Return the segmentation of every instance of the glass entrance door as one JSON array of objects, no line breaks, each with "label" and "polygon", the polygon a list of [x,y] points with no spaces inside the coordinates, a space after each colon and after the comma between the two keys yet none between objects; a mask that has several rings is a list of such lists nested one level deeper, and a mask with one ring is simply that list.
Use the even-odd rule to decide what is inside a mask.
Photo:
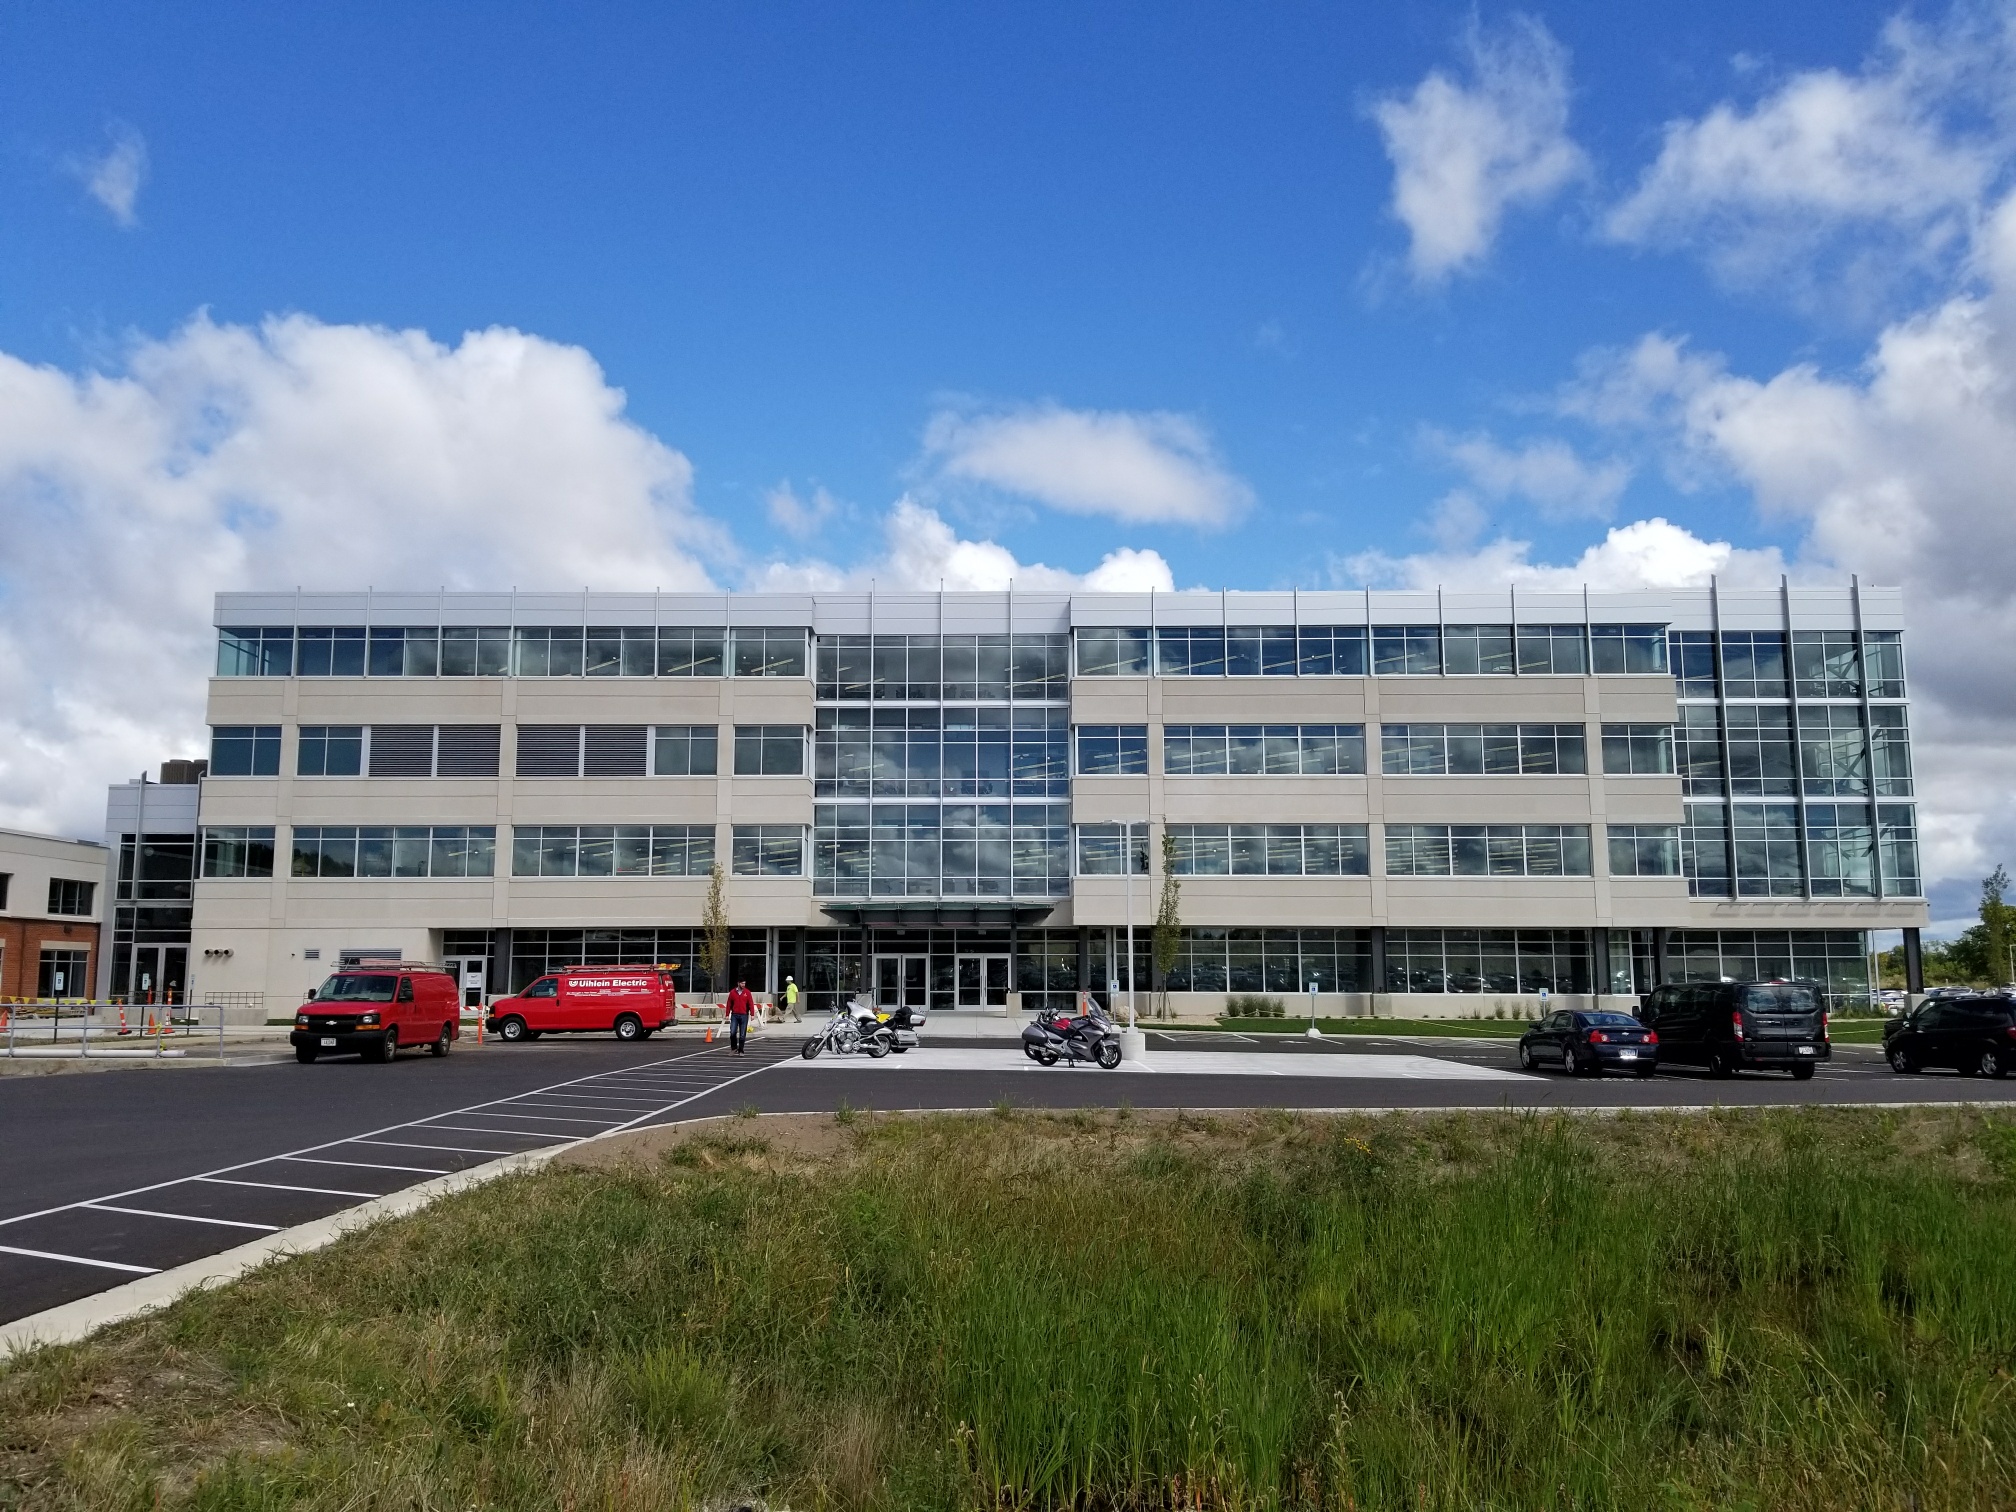
[{"label": "glass entrance door", "polygon": [[877,957],[875,963],[875,1004],[878,1010],[893,1010],[900,1005],[921,1011],[928,1007],[928,957],[923,955]]},{"label": "glass entrance door", "polygon": [[1009,958],[1005,955],[968,955],[957,957],[955,965],[955,1005],[961,1008],[1002,1008],[1006,1006],[1009,987]]},{"label": "glass entrance door", "polygon": [[132,948],[130,1000],[139,1004],[181,1004],[185,999],[187,960],[187,946],[140,945]]},{"label": "glass entrance door", "polygon": [[487,958],[482,956],[456,957],[447,957],[445,964],[455,976],[461,993],[462,1003],[465,1008],[481,1009],[485,1002]]}]

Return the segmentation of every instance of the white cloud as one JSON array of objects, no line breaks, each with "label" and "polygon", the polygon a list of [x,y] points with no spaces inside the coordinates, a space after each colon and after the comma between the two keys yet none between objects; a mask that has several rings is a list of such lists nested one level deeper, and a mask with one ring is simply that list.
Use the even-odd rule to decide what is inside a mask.
[{"label": "white cloud", "polygon": [[1358,553],[1335,564],[1335,574],[1343,581],[1395,588],[1485,590],[1514,585],[1542,591],[1621,591],[1704,586],[1715,576],[1726,586],[1776,586],[1787,566],[1777,551],[1741,549],[1726,541],[1707,541],[1661,517],[1613,528],[1572,563],[1557,565],[1533,562],[1531,542],[1501,536],[1473,549],[1458,548],[1398,557],[1379,552]]},{"label": "white cloud", "polygon": [[167,756],[204,754],[204,680],[214,655],[210,595],[221,589],[286,586],[702,588],[708,580],[694,553],[723,549],[717,530],[692,512],[689,462],[623,417],[623,400],[585,351],[494,328],[444,346],[420,333],[324,324],[294,316],[252,329],[197,320],[168,338],[135,343],[118,372],[75,375],[0,354],[0,621],[0,824],[90,834],[102,827],[103,786]]},{"label": "white cloud", "polygon": [[1201,423],[1180,414],[1075,410],[1046,404],[983,413],[940,412],[926,425],[923,464],[936,481],[985,485],[1070,513],[1107,516],[1128,523],[1178,523],[1210,528],[1230,524],[1253,504],[1252,490],[1226,468]]},{"label": "white cloud", "polygon": [[1721,274],[1744,281],[1778,271],[1847,230],[1856,234],[1844,251],[1849,278],[1867,280],[1886,260],[1964,252],[1968,230],[2009,158],[2012,141],[2006,102],[2016,78],[2011,7],[1962,4],[1941,25],[1928,29],[1900,16],[1887,24],[1876,51],[1857,74],[1826,68],[1796,73],[1749,106],[1723,101],[1701,116],[1667,123],[1660,152],[1631,194],[1608,213],[1603,229],[1617,241],[1650,246],[1699,245]]},{"label": "white cloud", "polygon": [[1569,93],[1567,53],[1538,20],[1518,15],[1496,36],[1473,25],[1464,43],[1468,77],[1459,79],[1433,69],[1408,95],[1383,98],[1370,108],[1395,172],[1391,213],[1406,226],[1410,237],[1409,265],[1417,281],[1431,283],[1474,268],[1489,254],[1507,209],[1541,204],[1588,171],[1586,157],[1568,135]]},{"label": "white cloud", "polygon": [[148,154],[144,139],[138,131],[122,122],[112,122],[106,130],[111,143],[102,154],[71,157],[64,165],[82,182],[87,193],[111,214],[117,224],[129,229],[137,224],[137,199],[148,169]]},{"label": "white cloud", "polygon": [[765,495],[766,513],[773,524],[796,538],[804,539],[816,535],[841,507],[839,502],[824,486],[815,486],[809,497],[801,497],[787,480],[779,484]]},{"label": "white cloud", "polygon": [[907,496],[895,504],[884,522],[885,548],[882,556],[848,569],[819,561],[771,564],[759,577],[757,586],[772,590],[832,591],[876,587],[892,590],[1002,591],[1011,586],[1027,590],[1168,591],[1174,586],[1168,563],[1155,551],[1121,548],[1107,554],[1093,570],[1082,574],[1041,564],[1021,563],[1009,549],[989,540],[963,540],[935,511]]},{"label": "white cloud", "polygon": [[1633,474],[1629,464],[1616,459],[1588,463],[1566,442],[1548,436],[1509,449],[1485,434],[1453,435],[1431,429],[1425,434],[1429,444],[1461,468],[1476,489],[1490,499],[1521,498],[1533,502],[1548,519],[1607,518]]}]

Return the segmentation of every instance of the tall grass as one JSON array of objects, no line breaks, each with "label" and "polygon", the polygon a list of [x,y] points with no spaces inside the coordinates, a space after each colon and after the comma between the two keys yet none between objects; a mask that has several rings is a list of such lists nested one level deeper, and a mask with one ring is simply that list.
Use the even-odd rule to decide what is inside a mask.
[{"label": "tall grass", "polygon": [[0,1505],[106,1507],[679,1507],[759,1495],[775,1508],[2007,1507],[2016,1483],[2016,1124],[1974,1114],[1801,1113],[1590,1121],[1482,1116],[1421,1121],[1263,1117],[1222,1126],[1124,1116],[854,1119],[842,1154],[814,1159],[764,1147],[753,1124],[649,1170],[555,1172],[478,1191],[75,1350],[48,1352],[0,1376]]}]

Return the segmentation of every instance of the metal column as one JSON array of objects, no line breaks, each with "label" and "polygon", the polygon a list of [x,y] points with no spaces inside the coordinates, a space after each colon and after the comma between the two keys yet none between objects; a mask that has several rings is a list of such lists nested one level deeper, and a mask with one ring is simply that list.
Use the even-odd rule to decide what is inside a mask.
[{"label": "metal column", "polygon": [[1915,996],[1924,993],[1923,965],[1920,930],[1914,926],[1902,930],[1907,994]]}]

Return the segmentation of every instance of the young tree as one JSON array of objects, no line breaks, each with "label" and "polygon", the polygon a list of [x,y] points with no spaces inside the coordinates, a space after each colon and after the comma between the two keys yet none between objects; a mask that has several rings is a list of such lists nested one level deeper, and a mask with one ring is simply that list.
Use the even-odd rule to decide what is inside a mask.
[{"label": "young tree", "polygon": [[726,979],[730,968],[728,915],[725,899],[725,874],[718,860],[711,871],[710,883],[703,911],[702,928],[701,963],[709,978],[710,990],[718,999],[726,991]]},{"label": "young tree", "polygon": [[1162,836],[1161,856],[1163,879],[1152,935],[1152,962],[1154,967],[1158,1017],[1168,1018],[1168,994],[1167,979],[1181,953],[1180,885],[1175,866],[1176,850],[1172,832],[1165,826]]},{"label": "young tree", "polygon": [[1980,912],[1985,972],[1983,976],[1986,985],[1992,986],[2009,981],[2012,975],[2011,948],[2016,939],[2016,908],[2004,901],[2012,882],[2005,868],[1999,864],[1990,875],[1983,879]]}]

